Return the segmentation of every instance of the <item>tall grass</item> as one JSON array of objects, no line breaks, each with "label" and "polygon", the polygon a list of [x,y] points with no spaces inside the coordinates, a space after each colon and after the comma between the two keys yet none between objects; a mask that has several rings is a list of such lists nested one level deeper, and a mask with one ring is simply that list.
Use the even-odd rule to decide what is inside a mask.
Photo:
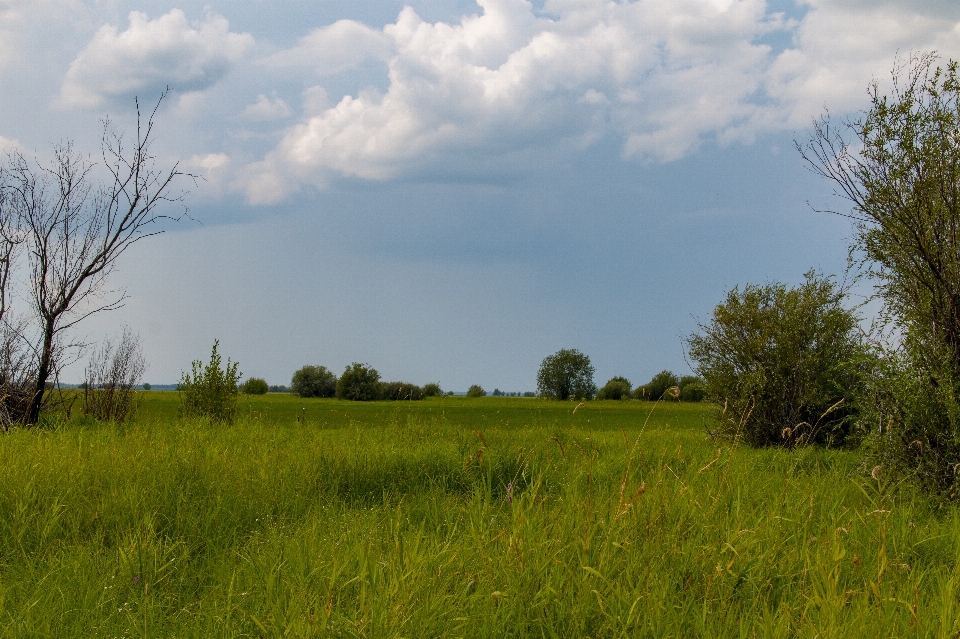
[{"label": "tall grass", "polygon": [[594,402],[583,406],[517,399],[356,406],[345,402],[273,398],[249,405],[234,427],[150,416],[123,427],[76,420],[53,430],[19,431],[0,437],[0,637],[430,637],[949,636],[959,630],[960,516],[953,506],[937,507],[904,487],[858,473],[856,454],[840,451],[757,451],[716,445],[700,429],[703,408],[660,404],[647,422],[651,404]]}]

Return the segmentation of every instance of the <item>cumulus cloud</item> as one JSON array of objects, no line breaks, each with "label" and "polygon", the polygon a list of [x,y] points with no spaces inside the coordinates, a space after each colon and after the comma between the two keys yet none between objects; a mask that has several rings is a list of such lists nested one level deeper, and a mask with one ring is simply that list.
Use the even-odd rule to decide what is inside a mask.
[{"label": "cumulus cloud", "polygon": [[[413,171],[450,171],[495,165],[510,170],[505,158],[564,152],[612,135],[620,141],[624,158],[665,163],[688,155],[709,139],[721,144],[751,141],[759,134],[805,124],[828,103],[841,110],[857,105],[870,79],[889,70],[895,52],[936,48],[948,54],[960,50],[960,10],[892,2],[866,3],[849,0],[808,0],[804,16],[797,21],[769,11],[765,0],[643,0],[615,3],[604,0],[547,0],[540,12],[525,0],[477,0],[482,11],[455,24],[424,22],[410,6],[403,9],[395,22],[378,31],[347,20],[313,32],[295,48],[271,57],[270,65],[300,63],[313,75],[325,76],[373,57],[386,61],[387,90],[366,89],[321,109],[317,100],[262,161],[249,167],[243,183],[251,202],[276,202],[305,182],[322,187],[338,174],[382,181]],[[793,43],[779,52],[765,43],[770,35]]]},{"label": "cumulus cloud", "polygon": [[277,98],[271,99],[264,95],[259,94],[255,103],[247,106],[241,115],[245,119],[253,121],[270,121],[282,119],[290,116],[291,112],[290,108],[284,100]]},{"label": "cumulus cloud", "polygon": [[386,60],[393,52],[393,44],[390,38],[380,31],[353,20],[340,20],[329,26],[316,29],[300,40],[297,47],[277,53],[263,61],[266,66],[274,68],[291,68],[308,69],[312,73],[322,76],[335,74],[355,67],[368,59]]},{"label": "cumulus cloud", "polygon": [[202,22],[191,24],[181,10],[175,9],[153,21],[144,13],[136,11],[129,13],[129,27],[120,33],[114,25],[104,25],[98,30],[89,44],[72,62],[62,84],[59,102],[64,107],[96,108],[113,98],[158,92],[168,85],[177,91],[188,92],[208,88],[222,78],[253,44],[252,35],[230,32],[228,20],[211,12]]}]

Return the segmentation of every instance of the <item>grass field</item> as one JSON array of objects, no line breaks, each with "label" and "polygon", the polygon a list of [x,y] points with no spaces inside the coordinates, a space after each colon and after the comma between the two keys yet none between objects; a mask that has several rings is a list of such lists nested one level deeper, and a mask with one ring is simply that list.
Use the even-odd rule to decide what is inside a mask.
[{"label": "grass field", "polygon": [[354,403],[276,395],[241,400],[240,420],[231,427],[177,419],[177,394],[150,392],[135,422],[120,427],[79,418],[42,430],[12,432],[0,438],[0,637],[879,637],[949,637],[960,631],[960,511],[917,496],[909,486],[892,486],[861,471],[858,453],[838,451],[756,451],[711,441],[704,429],[708,406],[622,402],[561,403],[522,398],[434,398],[420,402]]}]

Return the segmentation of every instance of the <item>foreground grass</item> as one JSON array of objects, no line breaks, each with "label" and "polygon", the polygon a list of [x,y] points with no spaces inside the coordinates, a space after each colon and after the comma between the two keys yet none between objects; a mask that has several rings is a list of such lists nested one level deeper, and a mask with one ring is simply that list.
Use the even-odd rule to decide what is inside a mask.
[{"label": "foreground grass", "polygon": [[356,404],[278,396],[250,400],[239,423],[231,427],[175,420],[172,394],[150,394],[140,420],[125,427],[76,421],[54,430],[20,431],[0,437],[0,636],[13,637],[770,637],[953,636],[959,629],[960,513],[953,507],[940,508],[909,491],[857,473],[857,454],[837,451],[755,451],[716,444],[703,434],[704,406],[659,404],[595,402],[580,406],[525,399],[437,399],[421,402]]}]

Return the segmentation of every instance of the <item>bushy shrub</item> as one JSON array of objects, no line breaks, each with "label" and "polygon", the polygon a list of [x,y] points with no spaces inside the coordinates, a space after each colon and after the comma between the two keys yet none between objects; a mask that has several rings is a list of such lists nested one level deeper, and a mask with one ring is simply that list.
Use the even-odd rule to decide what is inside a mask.
[{"label": "bushy shrub", "polygon": [[86,371],[82,397],[84,413],[100,420],[121,423],[133,415],[138,405],[137,394],[135,389],[146,368],[139,338],[125,327],[118,343],[108,340],[93,353]]},{"label": "bushy shrub", "polygon": [[286,393],[291,391],[287,386],[283,385],[270,385],[268,391],[268,392],[273,393]]},{"label": "bushy shrub", "polygon": [[545,358],[542,362],[537,375],[538,390],[541,396],[559,400],[576,399],[590,399],[596,394],[597,390],[593,380],[594,368],[591,364],[589,357],[575,349],[562,349],[556,353]]},{"label": "bushy shrub", "polygon": [[151,384],[147,383],[143,383],[142,386],[143,390],[146,391],[150,391],[152,387],[151,388]]},{"label": "bushy shrub", "polygon": [[779,283],[762,286],[751,285],[729,291],[726,301],[715,308],[710,323],[701,324],[699,333],[688,338],[689,355],[704,383],[706,397],[720,406],[719,432],[757,446],[790,446],[809,443],[836,445],[845,443],[854,422],[873,359],[861,335],[856,314],[843,307],[844,295],[831,280],[809,271],[805,283],[793,289]]},{"label": "bushy shrub", "polygon": [[424,397],[430,397],[439,396],[443,394],[440,385],[437,383],[429,383],[424,385],[422,389]]},{"label": "bushy shrub", "polygon": [[626,377],[618,376],[610,379],[597,393],[597,399],[604,400],[613,400],[630,399],[632,395],[632,386],[630,382]]},{"label": "bushy shrub", "polygon": [[487,396],[487,392],[479,385],[474,384],[470,386],[467,392],[466,396],[471,398]]},{"label": "bushy shrub", "polygon": [[398,382],[379,382],[379,395],[378,399],[388,401],[411,400],[419,400],[424,398],[424,392],[422,388],[414,384],[396,381]]},{"label": "bushy shrub", "polygon": [[336,388],[336,397],[340,399],[359,401],[373,401],[378,399],[383,395],[379,384],[380,376],[378,371],[367,365],[354,362],[346,368],[344,372],[337,381]]},{"label": "bushy shrub", "polygon": [[703,380],[696,376],[682,376],[679,381],[679,400],[685,402],[702,402],[705,397],[705,388]]},{"label": "bushy shrub", "polygon": [[232,423],[236,412],[238,392],[238,384],[241,374],[238,370],[238,363],[227,360],[226,368],[222,367],[222,360],[218,350],[219,341],[215,341],[212,350],[210,360],[205,366],[201,360],[192,361],[192,374],[183,373],[178,387],[181,403],[181,411],[184,416],[205,417],[217,422]]},{"label": "bushy shrub", "polygon": [[269,391],[269,387],[266,381],[261,378],[251,377],[238,386],[241,393],[253,395],[261,395],[265,394]]},{"label": "bushy shrub", "polygon": [[651,401],[677,399],[678,396],[677,391],[680,381],[679,377],[670,371],[664,370],[652,377],[650,382],[637,388],[634,395],[637,399],[643,399]]},{"label": "bushy shrub", "polygon": [[317,366],[305,365],[294,373],[291,382],[290,390],[299,396],[305,398],[314,397],[327,398],[336,396],[337,384],[337,377],[324,366]]}]

